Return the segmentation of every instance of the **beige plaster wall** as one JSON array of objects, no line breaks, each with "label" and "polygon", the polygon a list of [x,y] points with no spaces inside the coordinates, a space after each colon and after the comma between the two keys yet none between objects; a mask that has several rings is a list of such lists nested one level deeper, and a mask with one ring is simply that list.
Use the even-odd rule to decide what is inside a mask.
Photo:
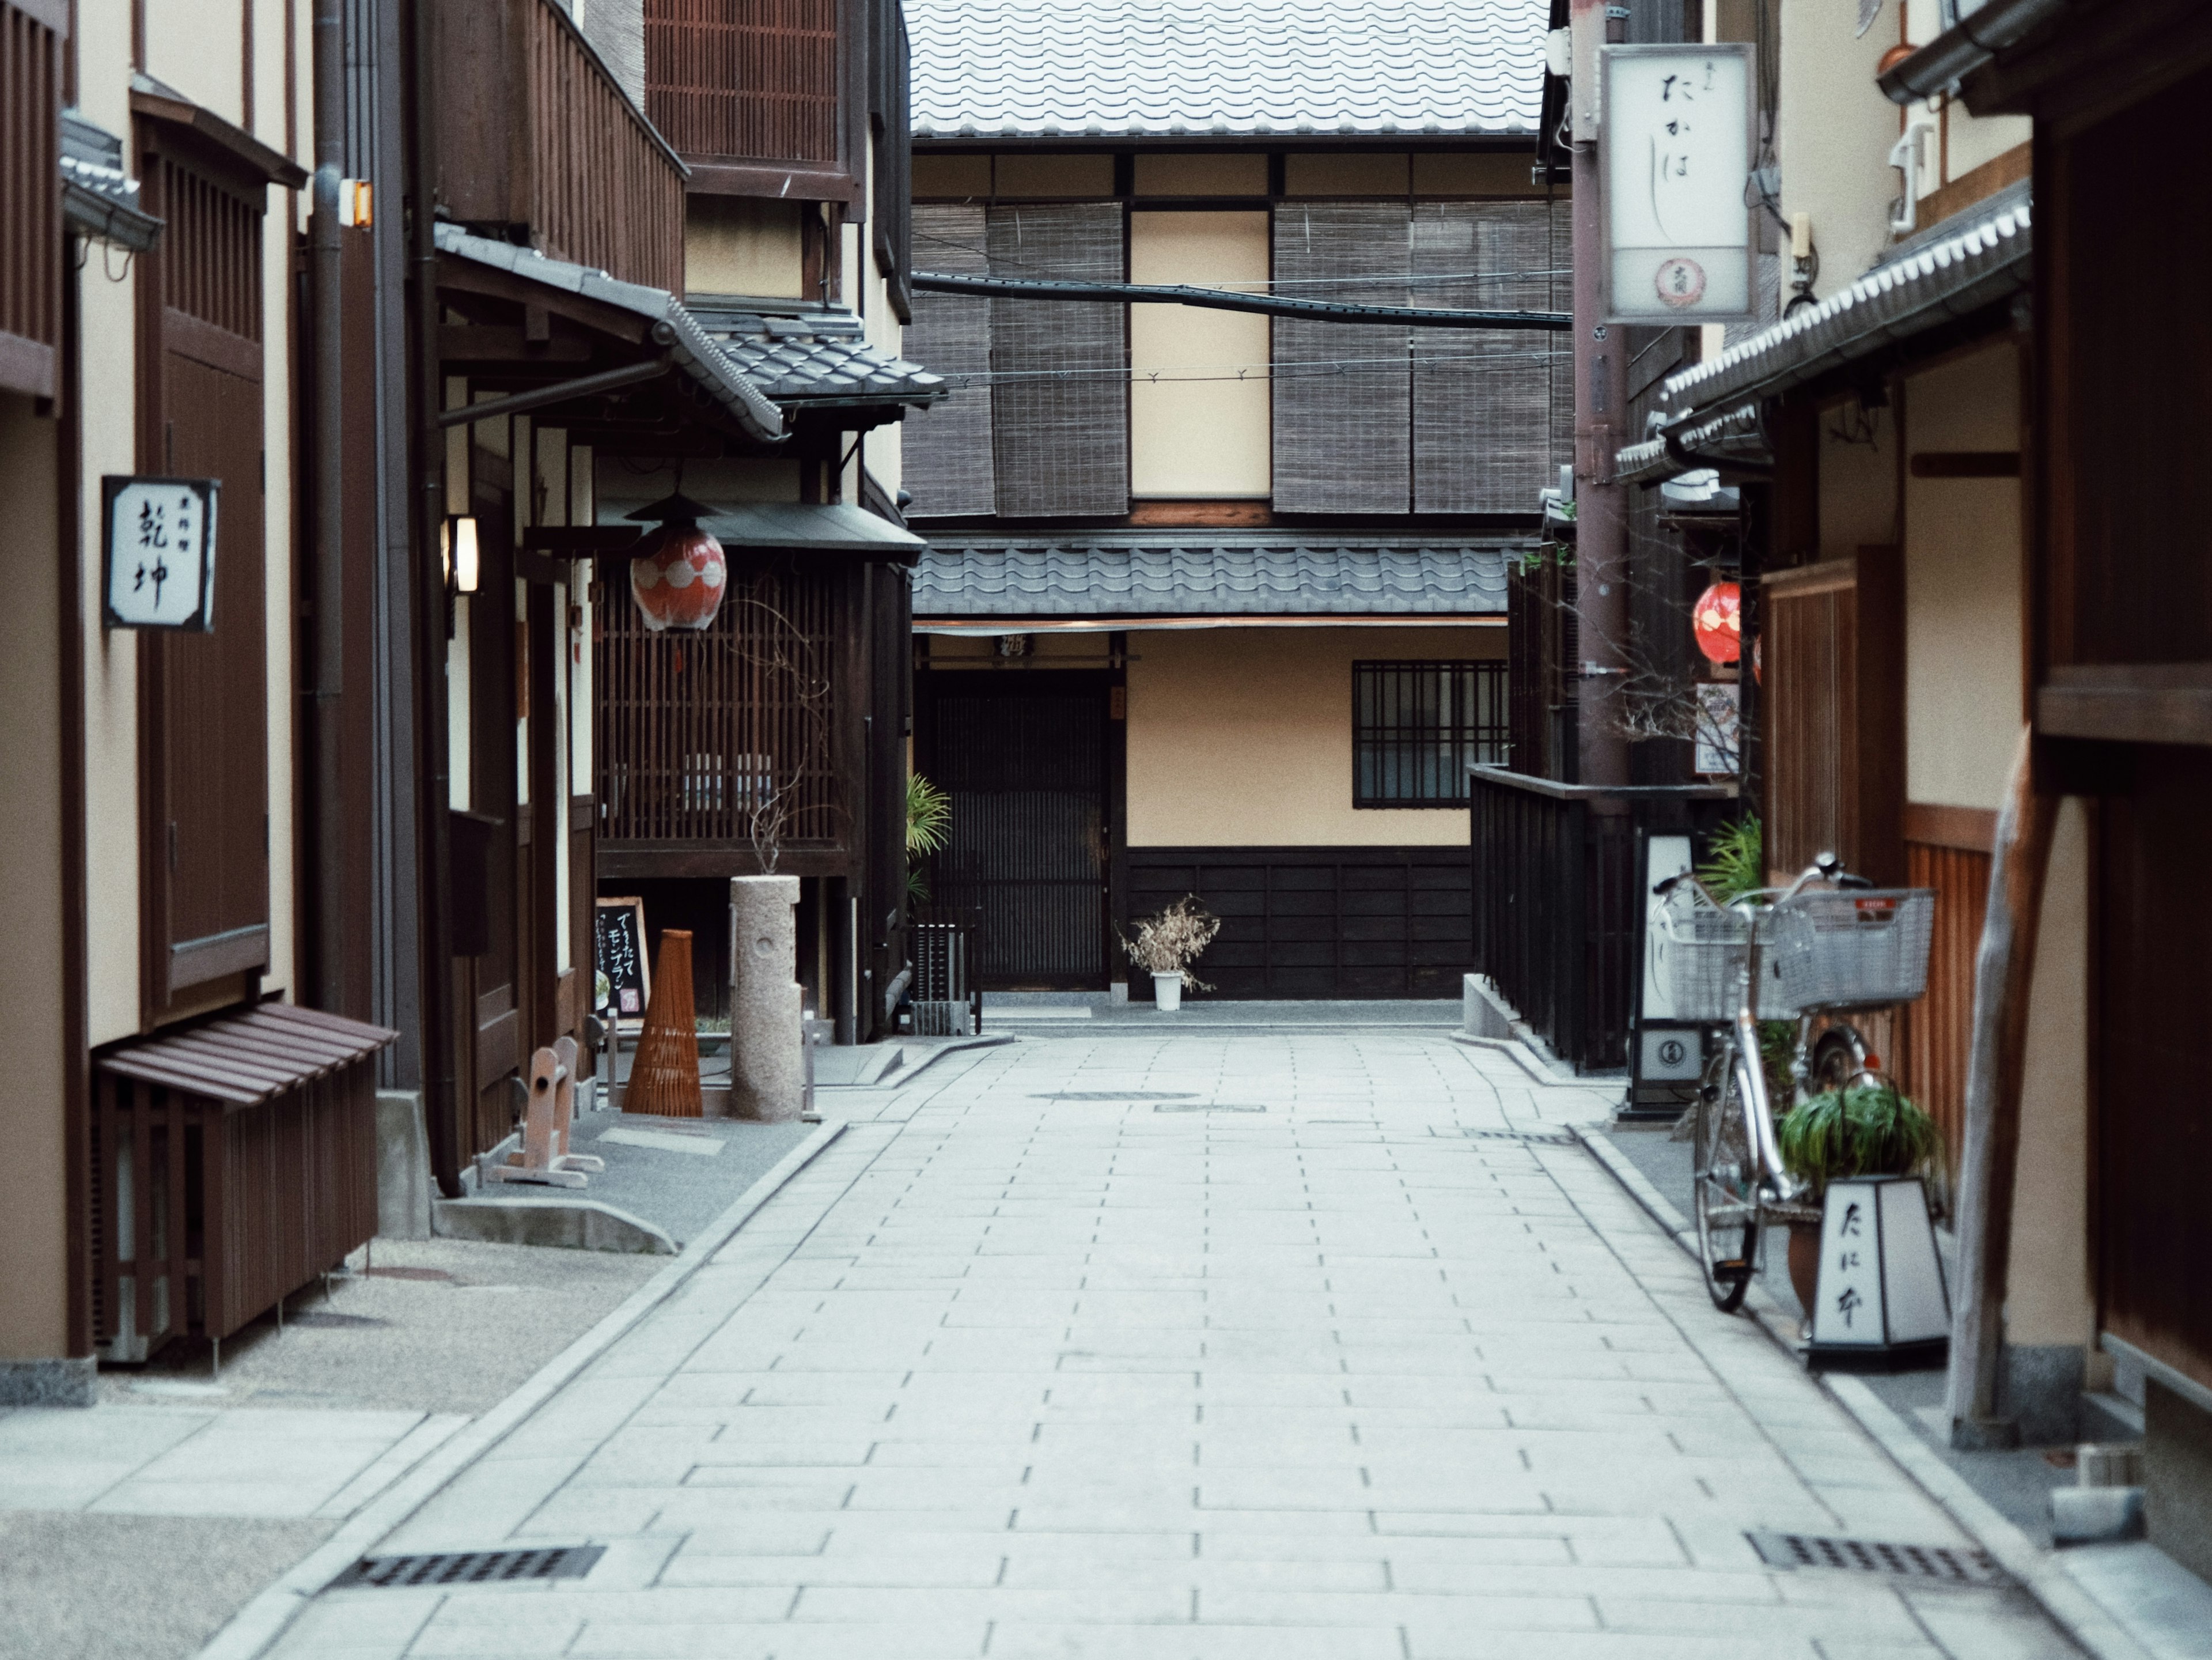
[{"label": "beige plaster wall", "polygon": [[1848,5],[1800,3],[1786,8],[1780,40],[1780,89],[1777,122],[1777,149],[1781,167],[1781,207],[1785,216],[1808,212],[1822,267],[1814,294],[1824,299],[1846,286],[1866,269],[1890,240],[1887,221],[1900,177],[1886,161],[1900,130],[1898,111],[1875,85],[1875,67],[1883,52],[1897,43],[1895,14],[1887,11],[1863,38],[1854,38],[1856,9]]},{"label": "beige plaster wall", "polygon": [[1137,846],[1463,845],[1469,833],[1464,809],[1355,810],[1352,805],[1352,665],[1355,660],[1504,658],[1505,629],[1480,625],[1428,628],[1234,628],[1133,634],[1127,677],[1127,766],[1129,843]]},{"label": "beige plaster wall", "polygon": [[988,155],[964,153],[951,155],[916,155],[913,159],[913,192],[917,199],[934,198],[988,198],[992,186],[992,157]]},{"label": "beige plaster wall", "polygon": [[2024,1071],[2021,1135],[2006,1312],[2008,1341],[2021,1345],[2092,1343],[2094,1310],[2088,1253],[2088,987],[2090,856],[2087,812],[2081,799],[2062,802],[2042,908]]},{"label": "beige plaster wall", "polygon": [[1285,193],[1288,196],[1406,196],[1411,189],[1411,162],[1407,154],[1355,151],[1338,153],[1293,154],[1285,157]]},{"label": "beige plaster wall", "polygon": [[1042,198],[1105,197],[1113,194],[1114,158],[1109,154],[1075,155],[1046,152],[1001,154],[994,158],[994,186],[997,196],[1008,198]]},{"label": "beige plaster wall", "polygon": [[9,537],[0,566],[8,575],[9,603],[0,608],[0,705],[9,711],[6,743],[0,745],[0,901],[9,918],[11,947],[0,954],[0,1136],[8,1149],[8,1196],[0,1217],[0,1359],[60,1359],[67,1347],[67,1164],[64,1128],[63,825],[59,787],[63,746],[58,642],[64,609],[58,575],[59,473],[57,422],[36,417],[27,398],[0,392],[0,501],[9,503]]},{"label": "beige plaster wall", "polygon": [[690,292],[793,298],[802,297],[803,256],[800,226],[804,204],[694,195],[688,199],[685,234],[685,288]]},{"label": "beige plaster wall", "polygon": [[1899,434],[1895,411],[1887,407],[1863,410],[1854,397],[1824,405],[1819,415],[1820,556],[1825,561],[1850,556],[1861,546],[1892,544],[1899,536]]},{"label": "beige plaster wall", "polygon": [[[1917,802],[1993,809],[2002,803],[2014,747],[2024,721],[2021,519],[2018,479],[1911,478],[1905,484],[1907,799]],[[1908,452],[2016,450],[2020,442],[2016,355],[2008,342],[1912,377],[1905,382],[1905,431]]]},{"label": "beige plaster wall", "polygon": [[[147,72],[230,122],[246,125],[248,118],[243,104],[243,7],[241,0],[153,0],[145,6]],[[276,70],[281,88],[282,49],[258,56],[257,63]],[[262,88],[257,83],[256,105],[262,104]],[[275,140],[282,147],[281,119]],[[278,7],[263,9],[282,17]]]},{"label": "beige plaster wall", "polygon": [[1133,188],[1138,196],[1265,196],[1267,192],[1267,157],[1259,153],[1200,153],[1196,154],[1139,155],[1133,160]]},{"label": "beige plaster wall", "polygon": [[[1262,368],[1270,356],[1268,319],[1262,316],[1170,305],[1139,305],[1130,307],[1132,495],[1138,498],[1265,498],[1271,488],[1269,384]],[[1129,218],[1130,280],[1139,283],[1183,283],[1252,289],[1267,282],[1269,273],[1268,215],[1262,211],[1134,212]],[[1255,368],[1249,379],[1234,379],[1237,369]]]}]

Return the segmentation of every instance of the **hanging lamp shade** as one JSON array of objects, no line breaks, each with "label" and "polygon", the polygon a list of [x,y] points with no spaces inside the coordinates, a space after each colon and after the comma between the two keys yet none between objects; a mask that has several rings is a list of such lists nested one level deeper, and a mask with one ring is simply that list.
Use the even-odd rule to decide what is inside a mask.
[{"label": "hanging lamp shade", "polygon": [[672,629],[702,630],[710,626],[720,609],[727,585],[727,566],[720,543],[696,522],[711,509],[678,493],[625,516],[653,524],[630,555],[631,592],[649,631],[659,632]]},{"label": "hanging lamp shade", "polygon": [[1731,581],[1712,583],[1697,599],[1692,612],[1693,631],[1698,648],[1708,660],[1717,665],[1736,664],[1741,654],[1740,584]]}]

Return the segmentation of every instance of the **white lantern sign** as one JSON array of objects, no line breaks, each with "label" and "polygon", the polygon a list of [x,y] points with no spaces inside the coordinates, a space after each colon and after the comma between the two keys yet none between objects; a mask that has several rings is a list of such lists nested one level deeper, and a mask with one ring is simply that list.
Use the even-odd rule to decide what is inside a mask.
[{"label": "white lantern sign", "polygon": [[218,480],[111,476],[103,479],[106,614],[109,627],[209,632],[212,628]]},{"label": "white lantern sign", "polygon": [[1607,46],[1601,52],[1601,173],[1604,202],[1606,313],[1610,321],[1652,325],[1744,320],[1754,314],[1753,221],[1746,200],[1753,154],[1753,47],[1739,45]]}]

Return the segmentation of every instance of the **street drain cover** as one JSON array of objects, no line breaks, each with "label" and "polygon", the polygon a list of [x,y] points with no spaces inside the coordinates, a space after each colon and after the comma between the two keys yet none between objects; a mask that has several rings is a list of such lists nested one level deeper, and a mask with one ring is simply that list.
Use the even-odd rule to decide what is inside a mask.
[{"label": "street drain cover", "polygon": [[1784,1568],[1829,1568],[1954,1584],[1984,1585],[2002,1583],[2003,1572],[1985,1553],[1972,1549],[1757,1531],[1746,1535],[1770,1566]]},{"label": "street drain cover", "polygon": [[1160,1113],[1211,1112],[1264,1113],[1267,1109],[1263,1105],[1198,1102],[1187,1099],[1155,1105],[1154,1111]]},{"label": "street drain cover", "polygon": [[1527,1144],[1553,1146],[1574,1146],[1577,1139],[1570,1133],[1563,1132],[1507,1129],[1464,1128],[1462,1134],[1469,1139],[1511,1141]]},{"label": "street drain cover", "polygon": [[363,1558],[333,1582],[333,1588],[370,1588],[393,1589],[577,1578],[586,1576],[604,1554],[605,1546],[512,1549]]},{"label": "street drain cover", "polygon": [[1196,1099],[1195,1094],[1139,1091],[1063,1091],[1032,1095],[1030,1098],[1050,1101],[1128,1103],[1186,1101]]}]

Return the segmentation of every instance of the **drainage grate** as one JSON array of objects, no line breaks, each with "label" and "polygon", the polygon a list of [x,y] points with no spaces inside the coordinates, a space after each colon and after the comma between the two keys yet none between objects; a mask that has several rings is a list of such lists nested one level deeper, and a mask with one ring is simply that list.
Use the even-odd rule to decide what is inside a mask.
[{"label": "drainage grate", "polygon": [[1942,1584],[1983,1585],[2002,1583],[2004,1574],[1990,1557],[1979,1550],[1759,1531],[1746,1535],[1768,1566],[1781,1568],[1827,1568],[1924,1580]]},{"label": "drainage grate", "polygon": [[1119,1103],[1188,1101],[1197,1098],[1194,1093],[1136,1091],[1064,1091],[1032,1095],[1030,1098],[1049,1101]]},{"label": "drainage grate", "polygon": [[333,1583],[334,1590],[350,1587],[392,1589],[497,1584],[581,1578],[588,1573],[604,1553],[605,1547],[596,1546],[512,1549],[378,1557],[361,1560]]},{"label": "drainage grate", "polygon": [[1472,1128],[1463,1128],[1462,1134],[1469,1139],[1512,1141],[1520,1143],[1551,1146],[1576,1146],[1577,1138],[1567,1132]]},{"label": "drainage grate", "polygon": [[1156,1113],[1211,1112],[1263,1113],[1268,1110],[1263,1105],[1198,1102],[1186,1099],[1182,1101],[1157,1104],[1153,1109]]}]

